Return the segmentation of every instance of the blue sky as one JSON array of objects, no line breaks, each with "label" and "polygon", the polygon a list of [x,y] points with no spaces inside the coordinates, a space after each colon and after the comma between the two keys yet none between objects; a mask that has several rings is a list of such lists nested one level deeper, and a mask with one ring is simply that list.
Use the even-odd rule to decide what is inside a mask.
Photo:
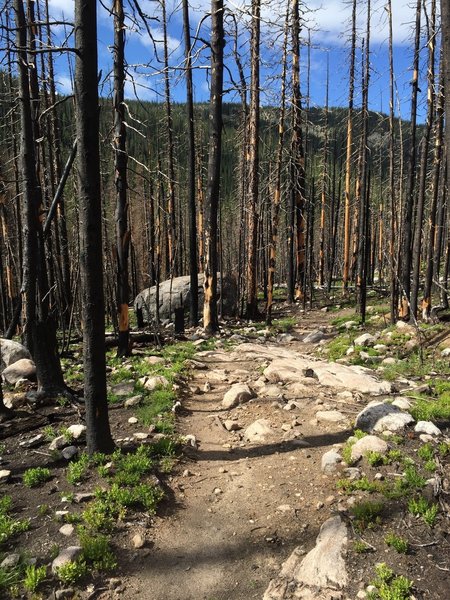
[{"label": "blue sky", "polygon": [[[312,106],[320,106],[324,104],[327,54],[330,62],[330,105],[345,106],[347,102],[350,22],[351,6],[344,0],[308,0],[302,8],[304,21],[303,36],[307,40],[307,28],[311,30],[311,68],[310,93]],[[161,66],[155,55],[155,47],[162,58],[162,31],[160,23],[161,10],[158,1],[140,0],[141,8],[153,19],[150,23],[153,39],[129,18],[128,23],[126,54],[130,73],[126,92],[128,97],[138,96],[142,99],[157,100],[163,94]],[[397,98],[396,112],[405,118],[409,117],[409,105],[415,1],[392,0],[393,12]],[[277,104],[279,88],[278,84],[281,35],[286,4],[284,0],[262,0],[262,102]],[[385,0],[372,0],[371,63],[372,68],[370,98],[371,109],[387,112],[389,92],[388,49],[388,26]],[[172,91],[174,100],[184,101],[182,22],[181,5],[174,0],[167,0],[167,11],[169,15],[169,43],[173,85]],[[106,9],[99,3],[98,37],[99,41],[99,65],[104,77],[103,94],[107,95],[109,85],[108,74],[111,68],[112,18]],[[226,10],[236,16],[239,30],[239,52],[244,65],[248,64],[249,53],[248,34],[250,1],[246,0],[225,0]],[[195,97],[198,102],[209,98],[208,79],[208,51],[199,40],[195,47]],[[207,0],[191,0],[191,27],[193,35],[198,30],[199,38],[209,39],[209,20],[204,18],[211,6]],[[67,58],[60,58],[57,63],[60,91],[71,92],[71,83]],[[73,0],[50,0],[51,11],[59,17],[63,14],[69,21],[73,19]],[[358,2],[358,36],[360,44],[364,33],[366,17],[366,2]],[[306,63],[307,51],[305,45],[302,49],[302,93],[306,94]],[[229,55],[226,62],[233,76],[236,72],[231,54],[232,44],[230,40],[225,49]],[[227,76],[226,88],[230,90],[225,99],[229,101],[239,100]],[[426,73],[426,56],[424,51],[421,68],[422,76]],[[56,35],[62,39],[65,34],[60,26]],[[423,115],[425,95],[419,112]],[[425,93],[426,87],[425,82],[420,86]],[[357,91],[356,102],[361,100]]]}]

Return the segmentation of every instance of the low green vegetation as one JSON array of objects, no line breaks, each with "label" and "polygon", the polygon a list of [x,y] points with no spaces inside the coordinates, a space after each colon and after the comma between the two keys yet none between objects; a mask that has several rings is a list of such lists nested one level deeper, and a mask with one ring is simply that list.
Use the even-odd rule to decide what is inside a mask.
[{"label": "low green vegetation", "polygon": [[377,525],[381,523],[381,515],[383,511],[384,505],[382,502],[361,501],[350,508],[350,512],[353,517],[355,528],[360,531],[368,528],[372,529]]},{"label": "low green vegetation", "polygon": [[25,590],[33,593],[37,591],[39,587],[45,580],[47,576],[47,567],[44,565],[40,566],[32,565],[28,565],[25,570],[25,574],[23,583]]},{"label": "low green vegetation", "polygon": [[353,549],[355,553],[359,554],[363,554],[367,553],[375,551],[374,550],[374,548],[363,541],[365,540],[356,540],[353,544]]},{"label": "low green vegetation", "polygon": [[87,454],[82,454],[79,459],[70,463],[67,469],[67,480],[71,485],[76,485],[82,482],[87,476],[90,462],[89,458]]},{"label": "low green vegetation", "polygon": [[370,493],[381,492],[383,491],[383,484],[378,481],[369,481],[366,475],[356,480],[340,479],[337,483],[337,487],[343,491],[347,493],[351,493],[357,491],[365,491]]},{"label": "low green vegetation", "polygon": [[51,478],[51,474],[50,469],[42,467],[37,467],[35,468],[31,468],[25,471],[23,475],[23,482],[25,486],[31,488],[39,486],[47,481]]},{"label": "low green vegetation", "polygon": [[343,447],[341,453],[343,459],[347,465],[351,465],[355,463],[354,462],[351,456],[352,450],[353,445],[360,439],[361,439],[368,434],[358,429],[356,429]]},{"label": "low green vegetation", "polygon": [[413,582],[401,575],[397,575],[384,563],[380,563],[375,567],[376,576],[372,583],[372,585],[376,587],[376,592],[372,592],[369,596],[369,600],[410,600],[413,586]]},{"label": "low green vegetation", "polygon": [[438,511],[438,504],[430,503],[424,496],[419,496],[410,500],[408,504],[408,509],[411,514],[415,516],[420,516],[426,524],[433,528],[437,517]]},{"label": "low green vegetation", "polygon": [[397,535],[393,532],[389,532],[385,537],[385,543],[390,547],[394,548],[398,553],[405,554],[409,551],[409,546],[408,541],[401,537],[402,536]]}]

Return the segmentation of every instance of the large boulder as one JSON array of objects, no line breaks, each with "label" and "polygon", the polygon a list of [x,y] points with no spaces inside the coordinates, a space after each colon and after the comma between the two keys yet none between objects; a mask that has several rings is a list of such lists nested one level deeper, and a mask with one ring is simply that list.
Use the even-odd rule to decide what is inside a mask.
[{"label": "large boulder", "polygon": [[5,382],[14,385],[18,381],[22,379],[31,380],[35,380],[36,376],[36,367],[33,361],[27,358],[23,358],[7,366],[3,371],[2,375]]},{"label": "large boulder", "polygon": [[414,418],[408,413],[403,411],[393,404],[386,402],[372,401],[357,415],[355,425],[356,428],[369,433],[374,432],[383,432],[387,431],[394,432],[403,430],[407,426],[414,423]]},{"label": "large boulder", "polygon": [[31,356],[29,352],[26,347],[19,343],[12,340],[2,338],[0,341],[0,372],[2,372],[5,368],[21,359],[31,359]]},{"label": "large boulder", "polygon": [[[185,312],[189,312],[191,299],[190,282],[190,275],[178,277],[161,282],[159,286],[159,317],[162,319],[171,319],[176,309],[183,307]],[[157,287],[153,286],[144,290],[137,295],[134,302],[134,308],[139,321],[144,322],[149,322],[154,320],[156,311],[156,297]],[[222,286],[224,291],[223,300],[223,313],[226,315],[235,315],[237,294],[237,288],[235,279],[230,276],[226,276],[222,279],[218,273],[218,293],[221,294]],[[198,287],[199,309],[201,312],[203,306],[204,298],[203,283],[204,285],[204,274],[199,274],[198,279]]]}]

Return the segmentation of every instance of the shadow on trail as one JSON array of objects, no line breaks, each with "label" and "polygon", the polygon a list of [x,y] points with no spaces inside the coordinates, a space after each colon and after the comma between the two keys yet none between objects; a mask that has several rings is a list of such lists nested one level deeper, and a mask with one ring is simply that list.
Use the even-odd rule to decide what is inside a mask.
[{"label": "shadow on trail", "polygon": [[[230,450],[206,450],[189,448],[185,448],[185,454],[190,458],[199,461],[236,461],[245,458],[254,458],[276,454],[292,452],[301,449],[305,450],[327,446],[331,446],[337,443],[344,443],[352,433],[352,429],[348,429],[335,433],[301,437],[297,443],[294,441],[284,441],[275,443],[239,448],[234,448]],[[299,442],[304,442],[308,444],[303,445]]]}]

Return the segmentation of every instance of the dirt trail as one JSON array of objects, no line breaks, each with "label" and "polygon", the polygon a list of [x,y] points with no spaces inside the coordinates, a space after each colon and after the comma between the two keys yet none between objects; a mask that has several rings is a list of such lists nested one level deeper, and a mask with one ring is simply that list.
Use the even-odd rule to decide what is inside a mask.
[{"label": "dirt trail", "polygon": [[[174,504],[170,514],[160,517],[152,531],[154,544],[150,552],[135,564],[136,570],[133,579],[133,592],[128,588],[129,597],[145,600],[247,600],[261,598],[271,578],[277,574],[282,563],[296,546],[303,545],[306,551],[312,548],[320,526],[338,506],[332,482],[321,473],[321,456],[336,443],[344,442],[349,433],[346,423],[316,423],[315,414],[319,408],[332,408],[336,406],[331,392],[312,383],[310,396],[297,399],[302,407],[289,411],[283,410],[275,396],[255,399],[229,411],[222,409],[221,402],[224,394],[235,381],[254,382],[261,376],[261,362],[243,357],[227,362],[219,361],[213,356],[201,358],[206,366],[206,370],[196,370],[190,385],[202,389],[206,381],[211,382],[211,391],[194,393],[183,402],[183,413],[179,420],[179,433],[195,435],[197,446],[189,448],[171,483],[174,494]],[[276,432],[276,437],[269,442],[253,444],[243,441],[243,430],[260,417],[267,419]],[[241,430],[229,433],[221,422],[236,418]],[[284,388],[279,387],[284,401],[295,397]],[[288,347],[305,352],[305,344],[293,342]],[[349,412],[356,412],[356,407],[348,406]]]}]

